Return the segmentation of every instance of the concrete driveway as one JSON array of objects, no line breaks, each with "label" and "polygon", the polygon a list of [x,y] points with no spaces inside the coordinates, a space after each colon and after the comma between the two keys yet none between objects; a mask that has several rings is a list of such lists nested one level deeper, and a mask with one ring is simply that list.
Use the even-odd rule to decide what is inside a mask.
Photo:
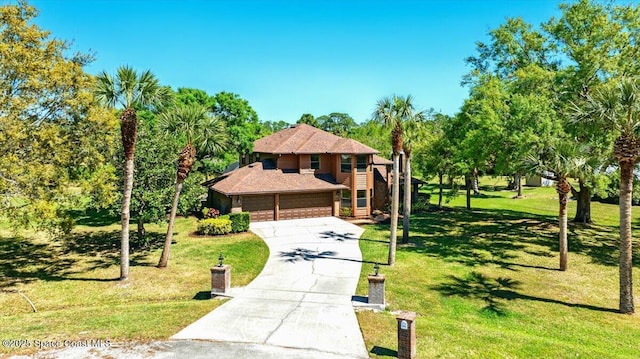
[{"label": "concrete driveway", "polygon": [[361,267],[361,253],[357,242],[364,229],[334,217],[251,223],[251,230],[266,241],[270,251],[270,256],[261,274],[245,288],[231,290],[232,299],[175,335],[171,339],[187,339],[208,340],[292,348],[289,357],[300,357],[300,349],[305,349],[309,357],[328,357],[369,358],[351,302],[357,284]]}]

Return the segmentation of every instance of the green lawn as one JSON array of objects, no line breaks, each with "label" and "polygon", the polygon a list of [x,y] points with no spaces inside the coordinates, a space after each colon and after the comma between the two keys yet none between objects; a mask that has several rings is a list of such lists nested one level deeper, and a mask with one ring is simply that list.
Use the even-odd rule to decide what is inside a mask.
[{"label": "green lawn", "polygon": [[[211,289],[209,268],[216,264],[220,251],[226,258],[225,263],[232,264],[232,286],[247,285],[261,271],[268,257],[268,249],[262,240],[250,233],[219,237],[197,238],[189,235],[196,227],[195,218],[181,218],[177,219],[169,267],[161,270],[155,267],[160,255],[166,226],[148,225],[150,242],[147,246],[137,241],[135,232],[131,233],[132,247],[130,280],[126,283],[119,282],[119,264],[120,226],[109,217],[94,215],[76,217],[79,225],[71,235],[61,240],[52,241],[41,235],[27,232],[16,235],[6,227],[0,227],[0,271],[3,275],[0,279],[0,339],[56,340],[77,339],[141,340],[166,339],[222,303],[218,300],[207,300]],[[32,300],[38,310],[35,314],[19,290]],[[0,353],[18,353],[0,346]]]},{"label": "green lawn", "polygon": [[[385,266],[380,271],[387,276],[387,291],[388,311],[380,313],[360,312],[358,316],[367,346],[374,358],[392,356],[397,348],[395,310],[417,311],[418,358],[638,358],[640,351],[640,316],[617,315],[618,297],[617,238],[618,206],[593,202],[592,209],[595,226],[569,224],[569,271],[558,272],[557,196],[553,188],[526,188],[525,199],[511,199],[515,192],[499,191],[483,191],[483,196],[472,198],[472,211],[464,210],[465,198],[462,194],[450,203],[451,209],[412,216],[411,244],[398,247],[396,266],[392,268]],[[388,246],[388,226],[369,225],[361,238],[360,244],[365,261],[386,262]],[[364,265],[357,293],[366,294],[367,288],[366,274],[372,272],[371,265]],[[636,308],[640,311],[640,271],[635,267]],[[640,208],[634,208],[634,224],[640,219]],[[569,204],[570,217],[575,213],[575,202]],[[636,259],[639,253],[640,241],[634,242]],[[635,238],[640,237],[640,231],[635,231]],[[432,203],[438,200],[432,195]]]}]

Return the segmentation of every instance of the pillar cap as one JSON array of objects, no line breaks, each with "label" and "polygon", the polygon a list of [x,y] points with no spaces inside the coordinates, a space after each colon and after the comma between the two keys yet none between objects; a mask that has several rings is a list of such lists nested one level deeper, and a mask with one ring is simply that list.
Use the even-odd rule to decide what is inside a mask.
[{"label": "pillar cap", "polygon": [[415,321],[417,315],[415,312],[403,311],[404,312],[400,312],[395,319],[400,320]]},{"label": "pillar cap", "polygon": [[385,275],[383,274],[378,274],[377,276],[375,275],[368,275],[368,278],[369,282],[384,282],[385,280]]},{"label": "pillar cap", "polygon": [[214,266],[210,268],[211,272],[219,272],[228,270],[232,267],[231,266],[227,264],[228,265],[223,265],[222,267],[218,266]]}]

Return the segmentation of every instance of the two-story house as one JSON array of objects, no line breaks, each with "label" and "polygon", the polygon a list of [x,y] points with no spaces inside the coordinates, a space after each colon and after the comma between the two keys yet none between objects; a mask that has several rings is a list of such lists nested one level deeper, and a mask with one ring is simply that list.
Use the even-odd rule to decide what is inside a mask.
[{"label": "two-story house", "polygon": [[373,157],[378,151],[354,140],[340,137],[305,124],[299,124],[257,140],[254,144],[254,152],[244,157],[244,163],[240,167],[204,184],[209,188],[209,204],[223,213],[245,211],[250,212],[252,221],[261,221],[343,215],[357,217],[368,217],[372,210],[374,192]]}]

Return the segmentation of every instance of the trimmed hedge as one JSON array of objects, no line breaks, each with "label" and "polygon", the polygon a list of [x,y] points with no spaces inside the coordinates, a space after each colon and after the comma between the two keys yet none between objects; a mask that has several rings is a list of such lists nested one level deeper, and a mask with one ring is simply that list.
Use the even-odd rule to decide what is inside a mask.
[{"label": "trimmed hedge", "polygon": [[250,220],[250,216],[249,212],[241,212],[239,213],[233,213],[229,214],[229,218],[232,223],[232,232],[235,233],[240,232],[244,232],[249,230]]},{"label": "trimmed hedge", "polygon": [[197,231],[199,234],[208,235],[222,235],[230,233],[232,230],[232,220],[225,218],[212,218],[210,219],[205,219],[198,222]]}]

